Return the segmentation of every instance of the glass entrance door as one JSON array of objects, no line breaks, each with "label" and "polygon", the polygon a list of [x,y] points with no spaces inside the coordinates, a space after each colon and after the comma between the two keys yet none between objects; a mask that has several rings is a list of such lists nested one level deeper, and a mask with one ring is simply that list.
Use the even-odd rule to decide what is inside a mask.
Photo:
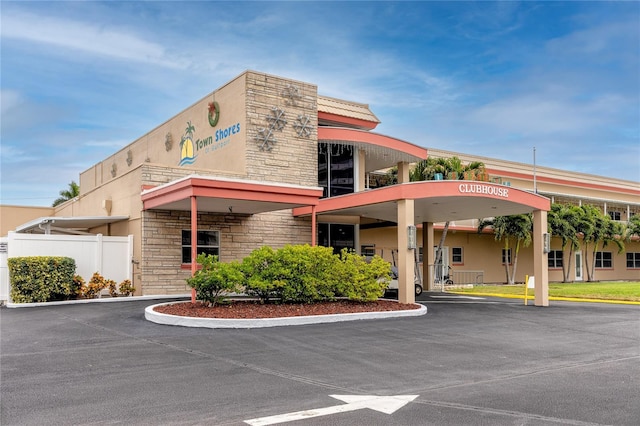
[{"label": "glass entrance door", "polygon": [[575,281],[583,281],[583,268],[582,253],[581,251],[577,251],[576,253],[575,251]]}]

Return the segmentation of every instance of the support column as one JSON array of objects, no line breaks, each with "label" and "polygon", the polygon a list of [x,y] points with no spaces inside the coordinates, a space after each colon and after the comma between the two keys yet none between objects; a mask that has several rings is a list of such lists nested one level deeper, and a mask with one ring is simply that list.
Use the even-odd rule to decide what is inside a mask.
[{"label": "support column", "polygon": [[534,254],[533,258],[534,262],[535,292],[535,298],[534,302],[535,306],[549,306],[548,287],[548,254],[544,252],[544,234],[548,232],[547,223],[547,212],[538,210],[533,212],[533,248]]},{"label": "support column", "polygon": [[434,269],[429,266],[434,264],[435,258],[433,249],[434,243],[434,224],[429,222],[423,222],[422,226],[423,232],[423,266],[424,288],[429,291],[434,291]]},{"label": "support column", "polygon": [[405,162],[400,162],[397,164],[398,172],[397,178],[398,180],[398,184],[410,182],[409,175],[409,163]]},{"label": "support column", "polygon": [[358,149],[358,160],[356,164],[357,177],[358,175],[356,191],[358,192],[363,191],[368,187],[366,180],[367,174],[365,173],[366,165],[366,152],[362,149]]},{"label": "support column", "polygon": [[408,249],[408,240],[407,227],[414,224],[414,200],[403,199],[397,201],[398,228],[397,226],[398,238],[398,299],[400,303],[415,303],[414,274],[415,276],[413,250]]},{"label": "support column", "polygon": [[314,247],[317,245],[317,218],[316,216],[317,206],[313,205],[312,207],[311,220],[311,246]]},{"label": "support column", "polygon": [[[197,211],[197,196],[191,196],[191,276],[193,277],[197,270],[197,264],[196,260],[197,256]],[[195,288],[192,288],[191,295],[191,302],[195,304],[196,298],[196,292]]]}]

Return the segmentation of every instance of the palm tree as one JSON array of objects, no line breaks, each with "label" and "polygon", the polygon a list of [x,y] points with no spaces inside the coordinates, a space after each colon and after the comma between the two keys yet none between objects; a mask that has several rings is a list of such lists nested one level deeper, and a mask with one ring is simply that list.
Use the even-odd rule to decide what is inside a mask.
[{"label": "palm tree", "polygon": [[[410,171],[410,181],[434,180],[437,173],[441,174],[443,179],[458,180],[466,179],[475,180],[477,176],[482,176],[486,175],[484,162],[474,161],[468,164],[463,164],[461,160],[456,156],[449,158],[428,158],[417,163]],[[450,221],[446,221],[436,251],[434,265],[440,265],[442,262],[442,249],[449,229]]]},{"label": "palm tree", "polygon": [[633,236],[640,237],[640,215],[632,215],[626,227],[626,241],[630,241]]},{"label": "palm tree", "polygon": [[624,235],[624,226],[619,222],[612,220],[609,216],[602,213],[598,210],[598,214],[595,218],[595,231],[590,235],[590,240],[593,244],[591,266],[590,264],[591,272],[588,271],[589,282],[595,280],[595,274],[596,254],[599,249],[599,245],[603,250],[610,243],[614,243],[618,248],[619,253],[624,250],[624,244],[622,240]]},{"label": "palm tree", "polygon": [[69,189],[63,190],[59,192],[60,197],[53,202],[52,206],[55,207],[59,205],[80,195],[80,188],[78,184],[73,180],[69,185]]},{"label": "palm tree", "polygon": [[[604,215],[596,206],[585,204],[580,207],[580,214],[577,225],[577,231],[582,235],[582,246],[584,253],[585,268],[587,272],[587,281],[591,282],[595,280],[594,275],[597,249],[600,242],[604,240],[608,223],[606,222],[609,217]],[[590,261],[588,256],[591,251],[592,257]]]},{"label": "palm tree", "polygon": [[508,258],[504,261],[507,284],[514,284],[517,268],[517,264],[519,251],[522,246],[526,247],[530,245],[532,241],[533,225],[532,214],[519,214],[521,215],[499,216],[492,219],[481,219],[478,226],[478,233],[482,232],[485,228],[491,226],[493,229],[495,241],[500,241],[504,240],[504,249],[507,254],[511,246],[515,245],[515,252],[512,261],[514,266],[510,270]]},{"label": "palm tree", "polygon": [[553,203],[548,214],[548,224],[550,233],[555,236],[561,238],[562,244],[562,250],[563,254],[568,244],[569,248],[569,252],[567,257],[563,256],[568,262],[562,262],[563,274],[563,282],[567,282],[569,278],[569,274],[571,270],[571,263],[574,250],[579,249],[579,241],[576,229],[576,226],[580,212],[580,208],[576,206]]}]

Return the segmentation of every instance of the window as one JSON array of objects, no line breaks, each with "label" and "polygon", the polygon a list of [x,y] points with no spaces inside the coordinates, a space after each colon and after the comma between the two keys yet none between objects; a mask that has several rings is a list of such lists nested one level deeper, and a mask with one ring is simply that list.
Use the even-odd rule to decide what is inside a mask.
[{"label": "window", "polygon": [[375,256],[375,244],[373,245],[361,245],[361,255],[369,258]]},{"label": "window", "polygon": [[318,186],[323,187],[323,197],[329,197],[352,193],[354,192],[354,147],[335,144],[326,144],[320,143],[318,146]]},{"label": "window", "polygon": [[452,247],[452,263],[455,264],[463,264],[463,248],[461,247]]},{"label": "window", "polygon": [[621,212],[617,211],[609,211],[608,214],[612,220],[619,221],[621,220]]},{"label": "window", "polygon": [[[205,253],[209,255],[219,255],[219,231],[199,231],[197,233],[197,254]],[[191,264],[191,230],[182,230],[182,263]]]},{"label": "window", "polygon": [[626,253],[627,264],[627,268],[640,268],[640,252],[630,252]]},{"label": "window", "polygon": [[502,249],[502,264],[510,264],[512,263],[512,259],[511,255],[512,253],[511,249]]},{"label": "window", "polygon": [[551,250],[548,254],[548,268],[562,268],[563,264],[563,251],[559,250]]},{"label": "window", "polygon": [[318,246],[331,247],[334,249],[334,253],[338,254],[344,248],[351,250],[355,250],[355,226],[346,224],[337,224],[319,223],[317,227],[318,233]]},{"label": "window", "polygon": [[613,267],[612,262],[612,252],[596,252],[595,267],[596,268],[611,268]]}]

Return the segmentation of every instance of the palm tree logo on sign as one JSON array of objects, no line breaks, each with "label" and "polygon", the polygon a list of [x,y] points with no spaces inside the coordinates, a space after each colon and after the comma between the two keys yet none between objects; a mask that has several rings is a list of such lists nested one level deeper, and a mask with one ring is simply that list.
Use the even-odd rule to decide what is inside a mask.
[{"label": "palm tree logo on sign", "polygon": [[180,147],[181,158],[179,164],[181,166],[194,164],[197,156],[194,153],[193,139],[193,135],[195,131],[195,127],[188,120],[187,127],[185,133],[181,138]]}]

